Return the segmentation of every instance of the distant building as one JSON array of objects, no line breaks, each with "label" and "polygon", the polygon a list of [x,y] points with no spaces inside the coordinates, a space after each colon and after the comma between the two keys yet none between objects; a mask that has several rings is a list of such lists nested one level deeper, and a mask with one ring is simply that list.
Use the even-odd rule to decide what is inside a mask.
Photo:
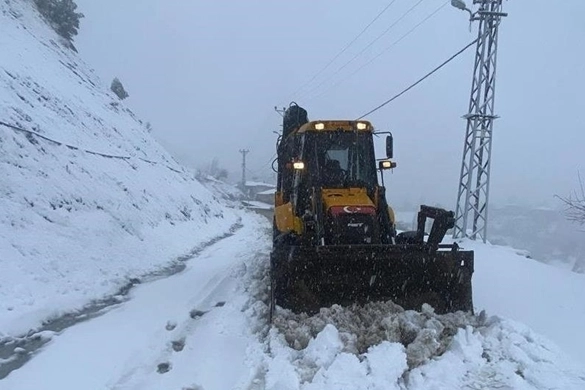
[{"label": "distant building", "polygon": [[[258,194],[262,193],[263,194],[269,191],[274,195],[275,189],[275,185],[273,184],[261,182],[247,181],[244,186],[242,190],[247,198],[251,200],[256,200]],[[270,198],[272,199],[267,203],[272,203],[274,198]]]},{"label": "distant building", "polygon": [[260,192],[257,193],[255,199],[257,201],[273,205],[274,201],[274,197],[276,189],[274,188],[273,188],[268,190]]}]

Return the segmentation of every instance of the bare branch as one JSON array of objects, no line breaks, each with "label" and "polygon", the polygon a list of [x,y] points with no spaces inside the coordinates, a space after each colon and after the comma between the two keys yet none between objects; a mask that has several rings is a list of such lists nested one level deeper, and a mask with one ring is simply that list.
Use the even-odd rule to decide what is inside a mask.
[{"label": "bare branch", "polygon": [[578,223],[581,225],[585,225],[585,186],[582,179],[580,173],[578,173],[579,185],[579,191],[575,190],[573,194],[568,197],[555,196],[559,199],[564,203],[565,207],[565,213],[568,220],[574,222]]}]

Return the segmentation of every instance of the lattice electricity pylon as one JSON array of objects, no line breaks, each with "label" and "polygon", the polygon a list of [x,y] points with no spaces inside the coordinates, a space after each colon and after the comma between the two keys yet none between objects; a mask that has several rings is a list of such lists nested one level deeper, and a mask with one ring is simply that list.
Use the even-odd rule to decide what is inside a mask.
[{"label": "lattice electricity pylon", "polygon": [[494,113],[498,28],[502,17],[508,16],[502,12],[502,0],[474,0],[473,4],[479,4],[479,8],[471,17],[472,21],[479,20],[478,38],[474,66],[474,71],[469,109],[468,114],[463,117],[467,120],[466,132],[457,200],[456,221],[453,238],[467,237],[475,240],[479,236],[485,243],[487,239],[487,228],[493,122],[497,117]]}]

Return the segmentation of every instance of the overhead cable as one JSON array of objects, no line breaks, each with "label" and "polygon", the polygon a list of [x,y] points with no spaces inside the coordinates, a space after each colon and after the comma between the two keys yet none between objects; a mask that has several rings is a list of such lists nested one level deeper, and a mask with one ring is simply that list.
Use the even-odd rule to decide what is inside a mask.
[{"label": "overhead cable", "polygon": [[385,30],[374,39],[368,45],[346,62],[340,67],[328,78],[324,80],[313,88],[307,92],[310,93],[317,90],[330,80],[333,78],[349,65],[363,54],[367,50],[385,35],[389,32],[407,16],[417,7],[425,0],[419,0],[411,7],[400,17]]},{"label": "overhead cable", "polygon": [[361,66],[349,75],[338,81],[318,95],[317,94],[317,98],[325,94],[325,93],[346,81],[358,73],[364,68],[379,58],[385,53],[391,49],[396,45],[406,38],[427,21],[434,16],[450,2],[447,0],[443,4],[430,14],[418,23],[412,28],[396,40],[377,55]]},{"label": "overhead cable", "polygon": [[322,68],[306,82],[303,84],[289,96],[293,96],[295,95],[304,88],[309,85],[327,69],[336,60],[350,47],[380,18],[397,0],[392,0],[361,30],[359,34],[358,34],[348,43]]},{"label": "overhead cable", "polygon": [[446,65],[473,45],[480,39],[476,38],[475,40],[470,43],[453,55],[448,59],[428,73],[420,79],[411,85],[401,92],[386,101],[378,106],[357,118],[357,120],[362,119],[380,109],[398,98],[416,86]]}]

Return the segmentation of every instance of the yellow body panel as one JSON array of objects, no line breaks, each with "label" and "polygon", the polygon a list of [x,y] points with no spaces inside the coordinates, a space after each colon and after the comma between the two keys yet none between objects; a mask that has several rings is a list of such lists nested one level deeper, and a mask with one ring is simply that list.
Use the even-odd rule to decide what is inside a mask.
[{"label": "yellow body panel", "polygon": [[[320,132],[335,131],[339,130],[344,131],[351,131],[370,132],[374,131],[372,124],[368,121],[342,120],[326,120],[322,121],[312,121],[305,124],[300,127],[297,131],[299,133],[309,132],[311,131]],[[366,125],[364,129],[358,129],[357,126],[358,123],[362,123]],[[315,126],[319,124],[323,124],[324,125],[322,129],[317,129]]]},{"label": "yellow body panel", "polygon": [[293,211],[293,207],[290,202],[284,204],[280,206],[275,207],[274,215],[277,228],[280,232],[294,232],[298,234],[302,234],[302,222],[299,218],[294,215]]},{"label": "yellow body panel", "polygon": [[346,189],[323,189],[322,191],[323,201],[326,209],[337,206],[376,207],[367,194],[366,188],[348,188]]}]

